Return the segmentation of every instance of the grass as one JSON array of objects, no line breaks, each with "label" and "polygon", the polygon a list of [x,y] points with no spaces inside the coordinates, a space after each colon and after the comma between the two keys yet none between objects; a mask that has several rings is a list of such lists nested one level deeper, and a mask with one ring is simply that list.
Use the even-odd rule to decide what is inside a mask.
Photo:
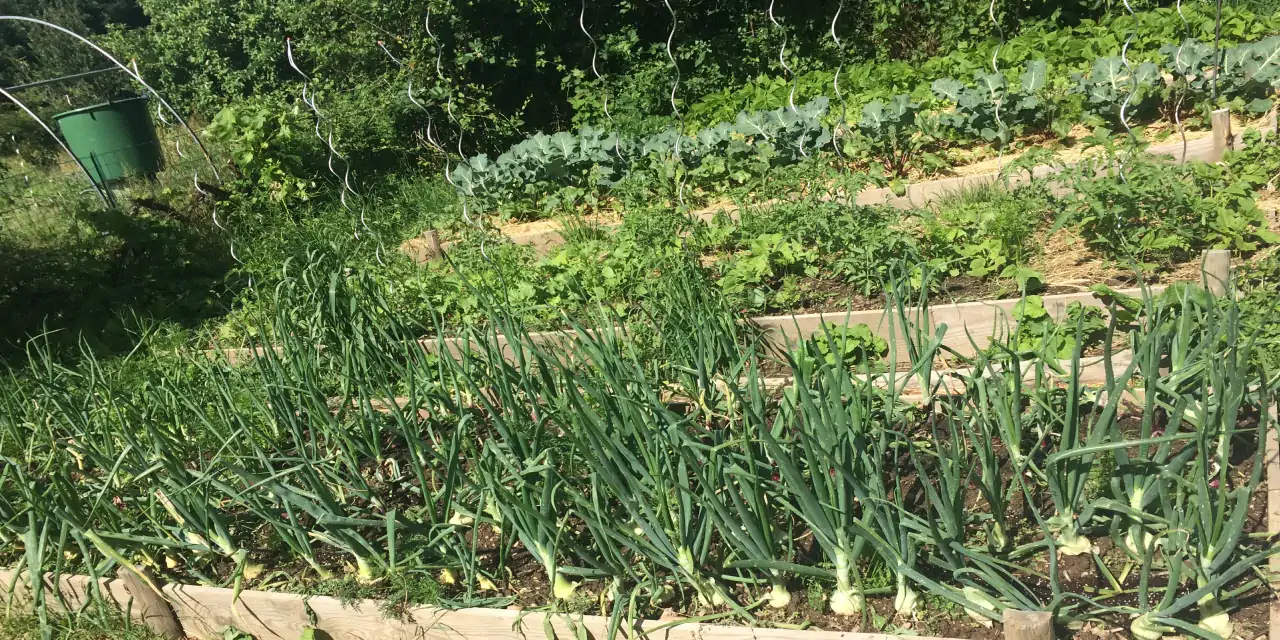
[{"label": "grass", "polygon": [[148,629],[121,616],[112,614],[96,615],[87,614],[51,618],[49,627],[42,629],[38,618],[34,615],[13,613],[7,617],[0,617],[0,639],[7,640],[162,640],[162,636],[153,633]]}]

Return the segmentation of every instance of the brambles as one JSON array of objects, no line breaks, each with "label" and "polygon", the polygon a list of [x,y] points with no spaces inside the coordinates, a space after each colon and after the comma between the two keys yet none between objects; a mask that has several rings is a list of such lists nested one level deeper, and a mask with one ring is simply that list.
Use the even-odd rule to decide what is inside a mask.
[{"label": "brambles", "polygon": [[277,105],[241,103],[237,106],[222,108],[204,131],[211,139],[223,145],[242,176],[249,184],[247,191],[266,193],[271,201],[288,204],[307,201],[315,187],[315,168],[305,164],[318,156],[316,141],[301,122],[298,113]]}]

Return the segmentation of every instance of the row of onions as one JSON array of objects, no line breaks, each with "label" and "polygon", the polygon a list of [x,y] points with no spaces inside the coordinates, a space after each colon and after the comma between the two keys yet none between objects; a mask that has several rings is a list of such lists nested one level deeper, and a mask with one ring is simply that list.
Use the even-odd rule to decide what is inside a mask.
[{"label": "row of onions", "polygon": [[[1257,533],[1248,512],[1262,482],[1263,441],[1278,382],[1256,365],[1235,304],[1186,288],[1139,300],[1112,300],[1107,345],[1127,345],[1129,358],[1107,348],[1105,385],[1081,384],[1084,357],[1015,351],[1016,335],[979,351],[968,373],[940,375],[941,364],[965,361],[942,344],[948,329],[917,326],[907,291],[887,299],[907,347],[894,349],[881,373],[866,374],[839,360],[805,355],[811,344],[776,353],[688,276],[674,272],[656,282],[661,302],[642,316],[593,318],[554,343],[534,338],[492,299],[489,326],[465,331],[469,344],[417,340],[444,328],[397,315],[365,277],[303,269],[276,290],[284,311],[253,329],[272,350],[236,367],[197,354],[156,359],[146,368],[102,364],[91,355],[65,367],[35,346],[27,370],[12,371],[0,391],[0,548],[19,570],[104,574],[118,565],[150,565],[174,579],[243,587],[279,570],[317,578],[346,574],[371,585],[405,574],[439,581],[453,603],[501,603],[513,567],[534,562],[546,576],[545,605],[558,608],[590,594],[617,627],[662,607],[757,622],[772,608],[789,608],[799,583],[824,584],[829,611],[849,616],[851,626],[878,601],[904,616],[925,615],[930,602],[954,602],[979,621],[1000,620],[1006,608],[1053,611],[1059,624],[1124,619],[1139,639],[1179,633],[1212,638],[1232,635],[1231,607],[1263,587],[1265,559],[1277,549]],[[1082,588],[1062,575],[1068,557],[1088,557],[1098,585]],[[482,531],[497,537],[496,553],[478,549]],[[781,374],[795,379],[780,390],[771,381]]]}]

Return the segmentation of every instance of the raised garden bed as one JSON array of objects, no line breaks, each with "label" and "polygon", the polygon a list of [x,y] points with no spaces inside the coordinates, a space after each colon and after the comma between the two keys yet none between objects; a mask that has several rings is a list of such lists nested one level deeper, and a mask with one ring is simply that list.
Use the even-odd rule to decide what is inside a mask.
[{"label": "raised garden bed", "polygon": [[[639,637],[672,640],[887,640],[901,636],[893,634],[770,628],[685,622],[678,619],[638,621],[616,631],[606,616],[478,608],[452,610],[425,606],[389,607],[385,601],[292,594],[151,582],[161,588],[159,599],[145,581],[64,575],[46,578],[44,599],[54,611],[77,611],[93,605],[96,598],[158,631],[177,628],[184,637],[215,640],[232,628],[262,640],[273,638],[288,640],[319,632],[313,637],[386,639],[455,638],[468,639],[535,640],[582,637],[594,638]],[[1005,611],[1006,622],[993,628],[971,626],[968,633],[955,633],[958,638],[1006,638],[1010,640],[1047,640],[1056,634],[1048,616],[1031,612]],[[1265,499],[1267,530],[1280,536],[1280,449],[1273,429],[1267,439]],[[29,575],[0,571],[0,599],[9,607],[30,608]],[[1280,598],[1273,596],[1252,604],[1251,624],[1265,624],[1270,640],[1280,639]],[[1114,637],[1116,630],[1096,629],[1072,632],[1075,637],[1092,638]],[[1280,587],[1280,554],[1268,561],[1274,588]],[[948,640],[945,636],[911,635],[922,640]]]},{"label": "raised garden bed", "polygon": [[[907,184],[904,193],[899,194],[886,187],[868,187],[857,193],[850,203],[856,205],[887,205],[896,209],[907,210],[921,208],[943,197],[990,185],[1001,184],[1011,188],[1028,182],[1030,177],[1022,173],[1006,176],[999,172],[989,172]],[[1232,134],[1228,111],[1222,110],[1214,113],[1212,121],[1213,129],[1209,136],[1188,141],[1185,146],[1180,142],[1153,145],[1145,150],[1151,155],[1168,156],[1180,163],[1197,161],[1220,162],[1227,149],[1241,145],[1241,134]],[[559,223],[551,221],[539,221],[532,223],[520,223],[501,228],[499,232],[512,243],[532,247],[539,256],[548,255],[565,242]],[[420,264],[441,258],[442,253],[454,246],[456,241],[442,238],[433,229],[400,245],[402,250]],[[689,214],[696,219],[709,223],[716,214],[723,213],[737,219],[737,206],[730,204],[721,204],[702,208]],[[616,216],[598,215],[578,222],[599,225],[606,229],[618,227],[621,223],[613,220]],[[1047,177],[1061,170],[1041,165],[1034,170],[1034,178]],[[767,202],[755,206],[767,206]]]},{"label": "raised garden bed", "polygon": [[[208,369],[225,388],[199,401],[177,404],[160,401],[145,414],[158,425],[183,424],[222,415],[237,416],[229,425],[256,425],[250,443],[230,432],[208,434],[225,447],[241,447],[265,441],[258,455],[237,455],[219,463],[201,458],[177,458],[166,469],[180,485],[156,489],[127,482],[115,487],[103,475],[109,467],[125,478],[148,477],[144,467],[155,464],[127,449],[108,456],[91,448],[106,442],[93,423],[84,423],[83,432],[97,434],[82,446],[78,441],[33,457],[49,455],[71,473],[62,480],[76,486],[104,486],[122,494],[115,510],[106,512],[107,522],[93,531],[117,544],[161,545],[165,559],[152,555],[148,561],[177,582],[199,575],[227,585],[238,573],[246,583],[239,604],[231,591],[191,587],[172,587],[172,606],[180,619],[186,614],[206,622],[193,622],[199,635],[210,636],[229,624],[246,631],[280,635],[279,631],[252,626],[270,624],[277,609],[290,621],[280,623],[291,632],[309,624],[336,636],[350,628],[323,626],[360,624],[381,634],[431,634],[438,629],[472,629],[475,637],[504,637],[467,617],[478,614],[504,630],[516,622],[534,624],[533,638],[546,621],[564,637],[573,621],[594,632],[606,619],[568,614],[526,618],[513,611],[449,613],[402,603],[391,608],[414,615],[412,623],[399,620],[381,628],[325,599],[311,598],[311,618],[301,596],[259,595],[252,590],[273,585],[314,593],[329,572],[341,572],[351,552],[362,561],[346,584],[364,584],[375,596],[390,597],[405,553],[438,553],[411,543],[429,530],[436,541],[459,535],[459,544],[476,555],[471,565],[448,564],[449,580],[429,578],[419,563],[414,574],[437,585],[439,598],[470,600],[478,595],[498,593],[499,606],[511,603],[529,610],[554,602],[558,610],[601,614],[617,610],[629,597],[642,599],[633,617],[656,618],[666,608],[668,618],[684,615],[699,623],[703,614],[728,623],[725,637],[803,638],[807,632],[772,628],[781,625],[808,624],[831,630],[906,630],[930,636],[989,637],[991,630],[966,616],[959,605],[989,610],[972,614],[1001,620],[1013,610],[1042,607],[1054,610],[1063,631],[1083,638],[1126,627],[1134,589],[1164,589],[1162,578],[1170,568],[1168,553],[1187,553],[1160,522],[1183,517],[1174,506],[1195,507],[1162,494],[1159,502],[1133,507],[1150,513],[1153,534],[1169,539],[1165,546],[1148,545],[1134,553],[1146,559],[1137,564],[1118,541],[1131,539],[1137,521],[1126,521],[1128,511],[1098,497],[1087,498],[1090,510],[1080,517],[1093,541],[1084,548],[1071,518],[1051,526],[1039,520],[1063,509],[1073,513],[1082,506],[1077,496],[1055,508],[1041,483],[1062,491],[1081,491],[1081,487],[1058,476],[1061,460],[1088,457],[1079,479],[1095,476],[1088,468],[1122,483],[1118,489],[1103,481],[1085,481],[1095,492],[1124,491],[1126,478],[1161,483],[1166,475],[1146,468],[1145,463],[1177,469],[1194,462],[1200,472],[1184,471],[1194,483],[1197,473],[1211,473],[1215,479],[1203,490],[1231,503],[1240,528],[1239,547],[1229,546],[1230,562],[1214,568],[1199,567],[1215,581],[1204,587],[1233,602],[1234,622],[1242,633],[1259,633],[1268,603],[1252,570],[1269,560],[1265,554],[1266,498],[1273,493],[1253,484],[1273,458],[1262,456],[1257,425],[1273,430],[1256,408],[1274,409],[1271,380],[1233,382],[1235,375],[1252,371],[1244,345],[1219,344],[1215,319],[1230,323],[1230,315],[1214,315],[1203,324],[1179,322],[1178,317],[1222,313],[1212,301],[1151,311],[1154,324],[1131,335],[1134,353],[1110,353],[1110,360],[1080,357],[1064,366],[1077,372],[1063,377],[1064,363],[1049,360],[1052,349],[1041,349],[1027,359],[990,357],[975,349],[979,370],[943,372],[921,361],[905,378],[956,377],[963,385],[918,388],[896,385],[882,398],[883,386],[867,383],[868,374],[881,379],[897,374],[857,373],[840,364],[798,357],[782,387],[751,374],[736,381],[726,376],[739,370],[730,367],[699,382],[676,385],[685,391],[681,408],[659,395],[674,378],[654,378],[618,356],[587,332],[575,341],[549,344],[530,334],[516,337],[526,358],[509,367],[503,363],[500,346],[467,345],[484,353],[476,359],[445,358],[405,372],[438,375],[445,388],[375,407],[371,403],[396,387],[389,380],[411,380],[400,374],[383,381],[379,368],[365,369],[360,360],[342,359],[343,385],[360,391],[356,410],[333,412],[329,399],[318,396],[328,384],[312,382],[321,363],[293,362],[307,354],[285,351],[286,358],[265,363],[239,387],[238,376],[214,366]],[[659,583],[631,582],[609,605],[609,573],[577,573],[592,565],[593,552],[560,541],[557,563],[549,570],[534,554],[540,536],[559,530],[558,519],[538,519],[537,495],[547,495],[534,484],[555,466],[537,463],[509,478],[504,473],[507,463],[489,467],[526,442],[540,442],[575,461],[562,471],[566,489],[552,491],[551,513],[572,514],[573,521],[559,535],[602,550],[616,543],[621,550],[617,567],[650,566],[645,573]],[[733,495],[748,499],[752,490],[768,491],[764,505],[783,503],[791,506],[764,519],[780,526],[786,546],[776,551],[782,576],[750,569],[771,553],[747,546],[731,532],[751,519],[713,510],[721,496]],[[823,558],[839,545],[824,532],[823,518],[853,518],[840,525],[868,544],[854,555],[856,570],[867,585],[861,616],[847,599],[839,569]],[[690,569],[672,559],[653,541],[675,535],[664,527],[694,527],[696,522],[715,523],[716,541]],[[1197,609],[1197,582],[1177,582],[1167,593],[1177,606],[1169,619],[1157,618],[1155,622],[1194,625],[1200,617],[1212,618],[1213,607]],[[816,490],[809,484],[829,475],[863,491],[845,512],[830,511],[823,499],[805,497]],[[630,504],[664,504],[666,495],[688,495],[702,516],[660,525],[648,511],[625,508]],[[261,532],[299,527],[317,540],[306,562],[263,537]],[[468,493],[437,503],[438,485],[409,471],[418,459],[431,474],[468,477]],[[298,470],[313,468],[347,487],[369,481],[370,489],[343,489],[348,498],[328,497],[325,508],[305,496],[333,491],[331,481],[310,482]],[[483,450],[471,448],[419,458],[409,443],[444,445],[439,436],[456,432],[457,442],[482,442]],[[384,343],[360,357],[413,361],[419,347],[409,341]],[[209,499],[234,534],[234,542],[211,527],[210,521],[171,514],[187,513]],[[989,511],[973,483],[990,483],[1013,496],[1002,516]],[[662,470],[642,476],[635,466],[610,467],[610,459],[624,459],[631,451],[645,451]],[[772,460],[780,465],[771,478],[767,465],[752,476],[737,477],[715,451],[731,451],[734,467]],[[880,535],[901,526],[901,541],[921,556],[889,562],[893,547]],[[1003,408],[1022,416],[1035,435],[1008,437],[1000,430],[1015,426],[996,417]],[[661,637],[716,637],[718,627],[664,626]],[[847,430],[865,443],[819,445],[827,429]],[[195,496],[181,489],[212,473],[220,479]],[[53,423],[61,423],[55,399],[34,399]],[[948,337],[923,331],[916,336],[931,336],[923,350],[934,353]],[[771,597],[770,582],[774,589],[786,584],[797,592],[785,602]],[[608,496],[613,508],[592,513],[591,495]],[[987,585],[999,574],[1020,585],[1003,591]],[[1130,451],[1131,463],[1113,459],[1109,468],[1102,452]],[[1211,470],[1214,452],[1226,447],[1221,476]],[[267,566],[272,579],[264,578],[261,568],[246,576],[246,561]],[[309,453],[311,437],[320,437],[328,453]],[[591,416],[608,416],[608,431],[596,431]],[[947,551],[961,548],[972,560],[946,559]],[[586,582],[580,589],[560,587],[566,576]],[[168,442],[163,432],[149,427],[144,438]],[[421,500],[430,511],[399,517]],[[245,464],[267,464],[264,471],[231,471]],[[141,563],[140,556],[117,555],[116,564]],[[1050,300],[1043,312],[1065,308],[1067,300]],[[247,395],[259,399],[222,406],[218,403]],[[338,335],[367,325],[360,321],[349,327],[333,326]],[[92,408],[82,413],[95,421],[108,413]],[[968,573],[988,576],[975,584],[962,582]],[[978,305],[986,314],[998,315],[1008,309]],[[367,427],[376,440],[355,444]],[[1090,598],[1113,605],[1090,604],[1084,613],[1077,609]],[[486,489],[497,492],[492,509],[485,502]],[[329,456],[356,456],[351,466],[335,460]],[[141,521],[133,517],[134,509],[147,509],[150,515]],[[1231,403],[1230,408],[1210,410],[1208,402]],[[947,568],[949,562],[974,563],[966,569]],[[863,472],[845,468],[845,464],[872,465]],[[40,473],[39,469],[12,468],[13,474]],[[1161,491],[1182,491],[1181,484],[1162,485]],[[360,453],[368,446],[381,446],[381,454]],[[1106,522],[1113,516],[1122,519],[1108,533]],[[128,403],[108,398],[101,400],[123,409]],[[1112,516],[1092,516],[1095,504]],[[40,482],[20,484],[29,491],[39,490]],[[957,513],[962,531],[947,521]],[[706,588],[707,602],[699,603],[698,590]],[[295,469],[299,454],[311,462]],[[837,457],[847,449],[857,462]],[[957,476],[947,461],[964,466]],[[873,422],[859,422],[858,416],[878,416]],[[877,485],[868,478],[888,479],[889,485]],[[1061,549],[1061,554],[1054,563],[1049,549]],[[592,371],[579,379],[580,363]],[[624,482],[609,475],[626,474],[632,480]],[[966,311],[954,311],[963,327]],[[946,508],[943,496],[959,496]],[[1171,348],[1169,344],[1186,344],[1190,351]],[[509,460],[515,470],[530,464]],[[1011,376],[1014,365],[1021,367],[1021,377]],[[628,491],[650,491],[627,499]],[[649,628],[673,622],[657,619]],[[211,491],[222,497],[206,498],[203,491]],[[941,324],[936,317],[926,325],[931,328]],[[714,596],[735,604],[715,604]],[[202,428],[220,429],[215,420]],[[415,403],[424,398],[432,403],[425,407]],[[362,544],[377,545],[377,550],[361,548]],[[689,371],[683,364],[672,372]],[[414,486],[424,493],[415,499]],[[114,593],[116,586],[99,584]],[[366,601],[364,607],[384,608]],[[182,606],[198,613],[183,614]],[[134,600],[145,598],[135,589]],[[106,527],[125,527],[120,533]],[[425,565],[433,572],[440,564]],[[350,338],[343,345],[359,344]]]},{"label": "raised garden bed", "polygon": [[[917,309],[909,308],[906,313],[924,329],[931,333],[944,324],[948,327],[944,345],[962,355],[974,355],[974,341],[983,348],[995,337],[1009,334],[1016,329],[1018,323],[1012,312],[1021,299],[1003,299],[967,303],[931,305],[923,317]],[[764,316],[752,318],[746,322],[761,329],[772,348],[784,349],[814,337],[830,327],[848,327],[865,324],[879,337],[892,342],[898,353],[908,353],[900,322],[896,330],[891,330],[889,318],[897,312],[882,309],[860,311]],[[1089,307],[1105,308],[1105,302],[1092,292],[1041,296],[1043,307],[1051,319],[1058,321],[1066,317],[1068,307],[1073,304]],[[265,346],[204,351],[210,357],[225,357],[230,364],[237,365],[265,352]],[[456,354],[469,341],[456,338],[425,338],[419,341],[429,351],[446,350]],[[538,343],[551,344],[574,335],[573,331],[534,332],[529,336]],[[1213,273],[1220,273],[1229,268],[1229,255],[1216,254],[1210,267]],[[1144,289],[1118,289],[1120,295],[1142,297]],[[1144,290],[1152,295],[1159,294],[1166,287],[1154,286]],[[505,344],[505,337],[497,336],[498,343]],[[508,358],[513,354],[509,349],[503,352]]]}]

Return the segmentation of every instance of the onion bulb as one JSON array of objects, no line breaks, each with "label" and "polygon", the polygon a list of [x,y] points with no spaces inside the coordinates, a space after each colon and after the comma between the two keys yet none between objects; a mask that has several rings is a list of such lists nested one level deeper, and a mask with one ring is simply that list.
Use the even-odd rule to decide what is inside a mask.
[{"label": "onion bulb", "polygon": [[570,581],[563,576],[564,575],[556,571],[553,584],[553,596],[559,600],[566,600],[573,597],[578,587],[581,583],[576,581]]},{"label": "onion bulb", "polygon": [[1134,619],[1130,626],[1131,633],[1136,640],[1160,640],[1166,631],[1171,631],[1171,629],[1157,624],[1150,619],[1150,613],[1146,613]]},{"label": "onion bulb", "polygon": [[767,595],[767,602],[769,607],[777,609],[784,609],[789,605],[792,599],[791,593],[787,589],[784,584],[779,581],[774,583]]},{"label": "onion bulb", "polygon": [[[988,609],[998,612],[1002,607],[998,601],[982,591],[970,586],[967,586],[962,589],[963,596],[971,602],[981,605]],[[977,610],[965,607],[965,612],[970,618],[988,628],[993,626],[992,619]]]},{"label": "onion bulb", "polygon": [[900,615],[909,615],[914,611],[918,603],[918,597],[915,591],[911,589],[904,575],[899,574],[898,579],[898,586],[894,601],[895,611]]},{"label": "onion bulb", "polygon": [[1199,606],[1201,618],[1197,627],[1226,639],[1232,637],[1234,626],[1228,614],[1214,594],[1210,594],[1199,600]]},{"label": "onion bulb", "polygon": [[1075,531],[1064,528],[1058,535],[1057,544],[1057,552],[1062,555],[1073,556],[1089,553],[1092,549],[1092,543],[1089,538]]},{"label": "onion bulb", "polygon": [[861,594],[852,589],[845,590],[837,589],[832,595],[829,600],[829,604],[833,613],[840,615],[854,615],[858,614],[863,610],[864,604],[864,600]]}]

